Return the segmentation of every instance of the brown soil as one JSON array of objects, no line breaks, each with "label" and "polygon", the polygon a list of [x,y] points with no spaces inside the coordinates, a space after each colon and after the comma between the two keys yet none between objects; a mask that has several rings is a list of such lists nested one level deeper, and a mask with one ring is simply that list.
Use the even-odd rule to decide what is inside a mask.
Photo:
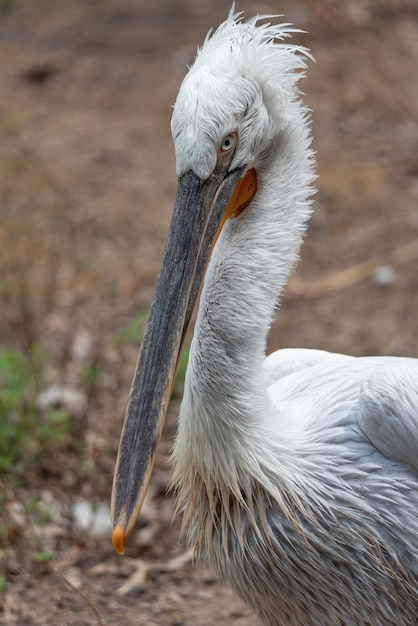
[{"label": "brown soil", "polygon": [[[35,341],[45,346],[51,358],[43,386],[66,385],[82,391],[83,411],[71,408],[74,436],[81,440],[78,454],[73,443],[41,459],[25,476],[20,488],[3,493],[1,541],[4,579],[0,622],[12,626],[81,626],[95,624],[126,626],[250,626],[257,622],[240,601],[208,572],[193,564],[184,544],[179,539],[179,519],[172,524],[173,502],[165,493],[169,475],[167,460],[175,429],[177,401],[172,403],[145,512],[122,559],[111,550],[109,534],[77,529],[72,511],[76,499],[97,504],[108,501],[118,437],[138,347],[128,328],[151,301],[177,185],[169,127],[171,107],[187,66],[209,28],[224,20],[230,4],[219,0],[101,0],[0,1],[0,235],[2,280],[0,336],[3,347],[18,345],[23,351]],[[316,209],[296,274],[292,279],[270,338],[270,347],[303,346],[356,354],[418,355],[418,11],[416,0],[304,0],[260,2],[241,0],[236,8],[249,14],[280,12],[306,32],[296,37],[315,54],[302,88],[312,111],[319,172]],[[36,497],[49,516],[41,521],[28,514],[27,504]],[[100,376],[89,387],[82,375],[86,364],[98,365]],[[377,256],[377,261],[342,272]]]}]

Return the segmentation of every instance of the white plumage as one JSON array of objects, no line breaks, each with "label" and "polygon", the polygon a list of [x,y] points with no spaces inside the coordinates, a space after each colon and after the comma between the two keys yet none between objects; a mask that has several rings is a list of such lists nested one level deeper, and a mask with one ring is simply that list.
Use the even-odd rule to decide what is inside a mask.
[{"label": "white plumage", "polygon": [[[296,89],[308,51],[282,42],[292,31],[288,25],[259,25],[257,19],[244,22],[232,14],[204,44],[182,85],[174,109],[172,125],[179,179],[210,181],[224,167],[228,174],[239,172],[242,181],[249,170],[257,172],[257,191],[224,222],[207,268],[191,350],[174,454],[174,478],[185,525],[200,557],[231,585],[267,626],[417,625],[418,595],[418,363],[417,359],[357,358],[315,350],[281,350],[265,358],[266,340],[277,300],[297,257],[310,210],[314,169],[308,114]],[[114,495],[115,545],[129,533],[139,500],[128,506],[136,479],[145,490],[149,474],[132,469],[141,444],[136,433],[143,411],[139,398],[150,392],[148,377],[156,358],[148,360],[147,349],[173,320],[165,313],[158,316],[164,298],[158,289],[130,401],[119,455]],[[188,282],[193,286],[185,299],[180,337],[173,351],[175,365],[197,290],[196,272]],[[197,267],[204,266],[203,252],[197,249]],[[170,241],[179,231],[174,217]],[[159,428],[155,427],[155,437],[145,450],[158,439]],[[162,396],[159,384],[155,383],[156,395]],[[130,486],[121,497],[123,482]],[[163,268],[171,261],[167,251]],[[218,185],[214,203],[223,189]],[[159,284],[166,284],[162,269]],[[171,373],[163,389],[170,388]],[[159,419],[166,410],[159,405]]]}]

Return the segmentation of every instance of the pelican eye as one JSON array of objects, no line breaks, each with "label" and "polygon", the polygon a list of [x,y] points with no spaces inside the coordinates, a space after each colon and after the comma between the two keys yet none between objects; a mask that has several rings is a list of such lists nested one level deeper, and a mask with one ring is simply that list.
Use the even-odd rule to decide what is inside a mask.
[{"label": "pelican eye", "polygon": [[230,133],[223,138],[220,148],[220,153],[224,154],[231,151],[231,150],[235,148],[237,141],[237,137],[236,133]]}]

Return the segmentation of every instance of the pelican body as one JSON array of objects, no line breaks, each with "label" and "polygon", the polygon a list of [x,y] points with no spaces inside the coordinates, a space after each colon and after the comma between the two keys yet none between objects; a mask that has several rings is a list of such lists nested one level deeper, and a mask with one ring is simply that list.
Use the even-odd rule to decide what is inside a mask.
[{"label": "pelican body", "polygon": [[309,52],[286,41],[293,31],[288,24],[261,24],[257,18],[245,22],[233,12],[214,34],[207,37],[177,96],[172,122],[179,185],[167,245],[128,404],[120,445],[112,497],[114,547],[121,553],[133,527],[146,491],[180,353],[196,301],[201,292],[173,455],[173,481],[184,523],[197,555],[232,587],[267,626],[412,625],[418,624],[418,363],[416,359],[381,357],[357,358],[314,350],[280,350],[266,357],[266,340],[278,298],[297,259],[310,211],[315,170],[308,112],[301,101],[298,86]]}]

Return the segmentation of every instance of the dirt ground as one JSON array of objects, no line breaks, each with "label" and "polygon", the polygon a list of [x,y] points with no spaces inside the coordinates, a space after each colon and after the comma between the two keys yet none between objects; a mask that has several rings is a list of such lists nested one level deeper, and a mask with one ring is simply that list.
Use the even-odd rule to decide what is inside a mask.
[{"label": "dirt ground", "polygon": [[[243,604],[209,572],[192,563],[191,554],[179,537],[180,519],[172,521],[173,503],[166,490],[170,472],[167,461],[175,430],[178,396],[172,403],[144,513],[122,559],[112,551],[107,523],[107,508],[120,427],[138,349],[139,327],[152,297],[173,204],[177,180],[169,127],[171,107],[182,79],[208,29],[224,20],[231,4],[222,0],[37,0],[0,0],[0,341],[3,348],[18,347],[25,353],[34,342],[43,346],[50,359],[39,391],[53,390],[70,415],[80,445],[61,448],[28,469],[16,490],[4,485],[0,552],[2,579],[0,622],[8,626],[210,626],[251,626],[257,622]],[[269,339],[270,347],[303,346],[356,354],[418,355],[418,6],[415,0],[304,0],[259,2],[242,0],[236,6],[247,13],[279,13],[306,32],[295,39],[312,50],[315,59],[302,86],[311,107],[319,174],[315,211],[297,271],[291,282]],[[79,520],[78,507],[93,505],[88,523]],[[100,527],[91,520],[103,509],[105,521]],[[28,502],[37,501],[37,517],[28,513]],[[86,381],[86,366],[98,373]]]}]

